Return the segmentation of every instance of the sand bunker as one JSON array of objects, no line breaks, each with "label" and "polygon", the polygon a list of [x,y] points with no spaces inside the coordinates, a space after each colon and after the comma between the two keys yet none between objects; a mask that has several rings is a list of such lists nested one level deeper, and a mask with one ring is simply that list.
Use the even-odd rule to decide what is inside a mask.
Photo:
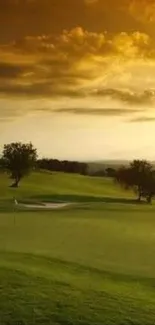
[{"label": "sand bunker", "polygon": [[23,204],[19,203],[19,205],[18,203],[19,207],[30,208],[31,210],[31,208],[44,210],[47,209],[59,209],[69,206],[71,206],[71,203],[46,203],[42,202],[41,204]]}]

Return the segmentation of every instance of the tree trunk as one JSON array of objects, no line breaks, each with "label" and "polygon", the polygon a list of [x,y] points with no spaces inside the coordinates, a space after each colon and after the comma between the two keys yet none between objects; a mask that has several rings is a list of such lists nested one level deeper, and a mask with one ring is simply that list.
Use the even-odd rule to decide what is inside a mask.
[{"label": "tree trunk", "polygon": [[147,198],[147,203],[150,204],[152,203],[152,194],[150,194]]},{"label": "tree trunk", "polygon": [[141,186],[138,186],[138,202],[140,203],[143,195],[142,191]]},{"label": "tree trunk", "polygon": [[19,184],[20,178],[16,178],[14,182],[11,186],[13,188],[18,188]]},{"label": "tree trunk", "polygon": [[142,198],[141,192],[139,192],[138,195],[138,202],[140,203],[141,202],[141,198]]}]

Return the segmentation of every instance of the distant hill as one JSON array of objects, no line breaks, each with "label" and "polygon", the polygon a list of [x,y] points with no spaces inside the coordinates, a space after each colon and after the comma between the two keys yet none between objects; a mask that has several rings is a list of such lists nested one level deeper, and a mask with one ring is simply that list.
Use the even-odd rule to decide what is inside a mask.
[{"label": "distant hill", "polygon": [[[116,169],[122,166],[126,166],[130,164],[130,160],[100,160],[98,161],[91,161],[87,162],[87,163],[89,167],[89,171],[94,172],[101,171],[99,170],[104,170],[108,168],[112,168]],[[155,169],[155,161],[150,161],[150,162],[153,166]]]},{"label": "distant hill", "polygon": [[131,162],[127,160],[102,160],[104,161],[100,160],[102,161],[97,161],[87,162],[89,167],[89,171],[94,172],[101,171],[99,170],[104,170],[108,168],[118,168],[123,165],[127,165]]},{"label": "distant hill", "polygon": [[112,166],[125,164],[125,165],[130,163],[130,161],[128,160],[110,160],[106,159],[108,160],[104,160],[90,161],[87,163],[92,164],[100,164],[109,165],[107,166],[111,165]]}]

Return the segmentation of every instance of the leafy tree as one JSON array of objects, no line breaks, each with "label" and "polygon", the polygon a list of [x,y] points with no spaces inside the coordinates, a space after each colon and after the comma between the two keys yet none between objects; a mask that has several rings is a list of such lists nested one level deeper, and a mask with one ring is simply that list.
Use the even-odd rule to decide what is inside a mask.
[{"label": "leafy tree", "polygon": [[146,186],[148,187],[150,180],[151,182],[152,170],[152,165],[148,162],[144,160],[135,160],[131,163],[130,168],[130,177],[136,192],[138,193],[138,198],[140,202],[141,199],[145,191]]},{"label": "leafy tree", "polygon": [[152,199],[155,195],[155,171],[153,170],[151,170],[147,175],[147,176],[144,183],[143,188],[142,197],[145,197],[148,203],[151,203]]},{"label": "leafy tree", "polygon": [[144,160],[134,160],[130,165],[129,167],[123,167],[118,170],[115,177],[116,181],[122,185],[125,189],[129,189],[130,188],[134,190],[134,192],[136,192],[138,196],[138,202],[139,200],[140,202],[143,197],[147,199],[148,203],[152,203],[151,202],[152,199],[155,194],[155,173],[153,170],[152,165],[148,162]]},{"label": "leafy tree", "polygon": [[4,145],[3,154],[2,158],[5,169],[7,170],[11,177],[14,181],[12,185],[12,187],[18,187],[20,180],[32,170],[35,165],[37,157],[37,151],[33,146],[31,143],[25,144],[23,144],[19,142],[15,143],[13,143]]},{"label": "leafy tree", "polygon": [[115,177],[116,171],[114,168],[110,167],[109,166],[106,170],[106,173],[107,177],[111,178]]}]

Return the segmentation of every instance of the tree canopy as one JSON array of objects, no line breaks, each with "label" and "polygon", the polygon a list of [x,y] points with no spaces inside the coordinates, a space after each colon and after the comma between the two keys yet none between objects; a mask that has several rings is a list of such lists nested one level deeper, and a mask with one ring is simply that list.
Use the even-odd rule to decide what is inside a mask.
[{"label": "tree canopy", "polygon": [[144,160],[135,160],[128,166],[130,167],[121,167],[117,172],[115,177],[116,181],[122,185],[125,189],[131,189],[135,191],[133,192],[136,192],[138,196],[138,200],[141,201],[142,198],[146,198],[149,203],[155,195],[155,172],[153,169],[152,165],[148,162]]},{"label": "tree canopy", "polygon": [[4,145],[3,153],[2,158],[3,164],[5,169],[7,170],[14,182],[12,185],[14,187],[18,187],[18,185],[21,179],[31,171],[35,165],[37,157],[37,150],[33,147],[32,143],[23,144],[20,142],[15,142],[17,143],[12,143]]},{"label": "tree canopy", "polygon": [[86,175],[87,173],[88,167],[87,163],[80,162],[74,161],[69,161],[65,160],[63,161],[56,159],[51,159],[46,158],[42,159],[39,159],[37,162],[37,166],[39,169],[43,169],[51,171],[55,171],[67,173],[75,173],[83,175]]}]

